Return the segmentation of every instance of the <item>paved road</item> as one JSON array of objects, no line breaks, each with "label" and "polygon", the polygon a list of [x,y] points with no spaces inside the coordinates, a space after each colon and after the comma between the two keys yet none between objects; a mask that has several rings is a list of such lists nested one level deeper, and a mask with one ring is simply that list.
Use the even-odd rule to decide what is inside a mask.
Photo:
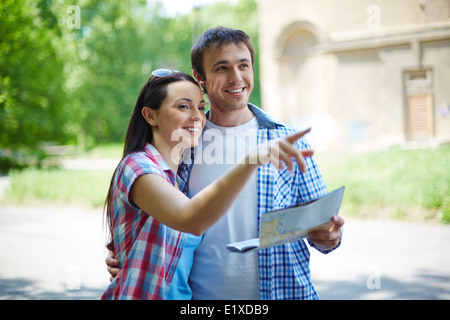
[{"label": "paved road", "polygon": [[[450,227],[446,226],[380,221],[367,221],[346,219],[343,245],[336,251],[324,256],[311,249],[311,272],[321,299],[450,299]],[[100,209],[44,207],[30,208],[0,207],[0,299],[98,299],[109,282],[104,263],[105,252],[104,247],[105,238],[102,232],[102,214]]]},{"label": "paved road", "polygon": [[321,299],[450,299],[450,226],[445,226],[429,224],[418,224],[392,221],[356,220],[346,219],[342,246],[335,251],[327,255],[320,254],[315,251],[311,251],[311,265],[312,275]]},{"label": "paved road", "polygon": [[75,208],[42,207],[32,208],[0,207],[0,241],[1,245],[0,264],[0,299],[98,299],[109,283],[104,262],[107,253],[104,248],[105,238],[102,226],[102,210]]}]

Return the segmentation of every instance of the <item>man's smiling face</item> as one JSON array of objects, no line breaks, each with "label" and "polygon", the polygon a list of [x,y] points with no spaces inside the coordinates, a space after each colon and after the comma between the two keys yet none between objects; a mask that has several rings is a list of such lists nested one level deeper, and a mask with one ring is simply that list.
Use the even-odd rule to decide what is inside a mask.
[{"label": "man's smiling face", "polygon": [[212,109],[219,109],[223,112],[242,109],[246,107],[253,87],[253,70],[250,51],[243,43],[239,45],[232,43],[218,47],[212,47],[205,52],[203,59],[203,65],[205,72],[205,83],[210,103]]}]

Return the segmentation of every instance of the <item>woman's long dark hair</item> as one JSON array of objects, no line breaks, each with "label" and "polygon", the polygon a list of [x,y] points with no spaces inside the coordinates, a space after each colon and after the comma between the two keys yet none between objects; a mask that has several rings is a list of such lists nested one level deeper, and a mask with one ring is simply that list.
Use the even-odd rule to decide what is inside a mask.
[{"label": "woman's long dark hair", "polygon": [[[193,77],[181,72],[174,71],[170,74],[163,77],[153,76],[145,83],[140,92],[136,102],[135,107],[131,116],[126,135],[125,140],[122,160],[130,154],[144,150],[147,143],[151,143],[153,136],[151,127],[147,122],[142,115],[142,108],[149,107],[154,110],[159,110],[163,101],[167,96],[167,86],[171,83],[182,81],[189,81],[199,86]],[[112,205],[114,181],[117,169],[116,168],[112,177],[104,206],[104,210],[108,225],[109,231],[108,248],[112,251],[113,231],[113,218]]]}]

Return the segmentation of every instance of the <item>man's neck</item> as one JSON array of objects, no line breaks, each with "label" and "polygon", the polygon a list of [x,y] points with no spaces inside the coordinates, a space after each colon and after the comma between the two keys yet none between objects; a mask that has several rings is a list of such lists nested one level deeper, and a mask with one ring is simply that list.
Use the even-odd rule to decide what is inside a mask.
[{"label": "man's neck", "polygon": [[234,127],[242,125],[250,121],[254,116],[248,107],[242,109],[236,110],[231,110],[223,111],[219,109],[210,108],[208,120],[212,123],[219,126],[224,127]]}]

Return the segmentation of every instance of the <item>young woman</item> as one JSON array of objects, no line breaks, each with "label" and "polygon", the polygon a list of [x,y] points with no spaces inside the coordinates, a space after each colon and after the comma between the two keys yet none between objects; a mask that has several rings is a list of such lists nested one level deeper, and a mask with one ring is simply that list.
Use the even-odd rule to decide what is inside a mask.
[{"label": "young woman", "polygon": [[225,213],[258,166],[270,163],[281,169],[283,164],[292,169],[292,157],[298,162],[301,168],[305,168],[304,157],[312,155],[312,151],[299,151],[292,144],[309,130],[260,145],[222,177],[211,184],[190,200],[179,189],[185,183],[176,177],[177,167],[184,149],[194,147],[197,143],[206,120],[204,113],[205,104],[200,88],[194,79],[187,74],[167,69],[157,69],[152,75],[139,94],[129,125],[126,137],[123,157],[113,175],[105,205],[107,218],[115,252],[120,264],[121,270],[104,293],[101,299],[165,299],[179,296],[173,291],[190,292],[186,277],[177,277],[177,287],[170,287],[180,261],[192,261],[195,247],[195,235],[201,235]]}]

